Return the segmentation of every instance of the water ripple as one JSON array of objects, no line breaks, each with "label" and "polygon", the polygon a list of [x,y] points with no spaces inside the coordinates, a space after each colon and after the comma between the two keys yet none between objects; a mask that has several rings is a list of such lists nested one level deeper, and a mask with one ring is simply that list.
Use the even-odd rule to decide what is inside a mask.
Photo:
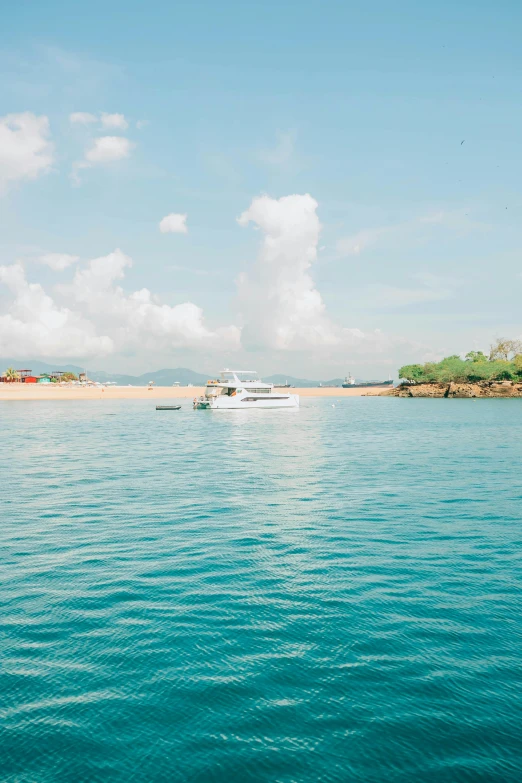
[{"label": "water ripple", "polygon": [[522,648],[522,473],[522,408],[502,400],[456,401],[355,398],[339,400],[333,409],[327,400],[304,400],[300,411],[205,413],[185,409],[171,416],[158,416],[149,401],[5,403],[0,409],[3,458],[0,464],[0,568],[2,616],[0,631],[0,779],[6,783],[72,781],[227,781],[285,783],[352,781],[517,783],[522,778],[520,652]]}]

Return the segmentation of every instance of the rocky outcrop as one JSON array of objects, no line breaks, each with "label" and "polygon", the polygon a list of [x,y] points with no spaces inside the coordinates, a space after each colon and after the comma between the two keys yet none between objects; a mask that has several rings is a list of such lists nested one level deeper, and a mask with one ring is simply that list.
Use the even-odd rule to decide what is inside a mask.
[{"label": "rocky outcrop", "polygon": [[436,398],[479,398],[522,397],[522,382],[502,381],[481,381],[474,383],[459,383],[455,382],[443,383],[404,384],[384,391],[378,396],[411,397]]}]

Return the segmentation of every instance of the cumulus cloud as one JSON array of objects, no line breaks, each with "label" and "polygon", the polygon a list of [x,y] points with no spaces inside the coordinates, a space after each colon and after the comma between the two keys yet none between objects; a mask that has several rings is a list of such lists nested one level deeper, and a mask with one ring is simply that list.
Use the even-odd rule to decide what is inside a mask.
[{"label": "cumulus cloud", "polygon": [[108,113],[102,112],[101,117],[101,124],[106,128],[119,129],[124,130],[128,128],[128,123],[124,115],[119,113]]},{"label": "cumulus cloud", "polygon": [[188,232],[188,228],[186,224],[187,214],[171,213],[162,219],[159,224],[160,232],[163,233],[182,233],[186,234]]},{"label": "cumulus cloud", "polygon": [[249,208],[237,220],[243,227],[252,222],[265,233],[257,261],[249,274],[241,276],[239,282],[239,299],[245,322],[243,337],[245,347],[270,347],[283,350],[304,348],[315,345],[333,344],[339,341],[340,336],[325,312],[325,305],[309,271],[317,256],[317,248],[321,227],[316,211],[318,204],[310,195],[291,195],[276,200],[267,196],[255,198]]},{"label": "cumulus cloud", "polygon": [[240,344],[240,330],[234,325],[213,329],[207,327],[202,309],[191,301],[169,306],[147,288],[127,293],[120,284],[133,260],[118,249],[108,255],[91,260],[86,266],[77,269],[71,282],[54,287],[51,297],[40,284],[28,283],[21,263],[0,267],[0,286],[4,286],[11,295],[5,313],[0,318],[0,355],[55,357],[90,357],[103,355],[116,351],[157,353],[166,352],[174,348],[189,348],[197,350],[236,350]]},{"label": "cumulus cloud", "polygon": [[91,260],[85,268],[78,269],[71,284],[60,288],[61,292],[70,301],[74,301],[79,308],[105,325],[119,349],[138,349],[150,351],[166,350],[176,347],[207,347],[212,344],[231,348],[239,346],[240,332],[235,326],[226,327],[213,331],[206,326],[202,309],[193,303],[187,302],[172,306],[161,302],[159,298],[146,288],[127,294],[117,282],[124,278],[126,269],[132,265],[132,260],[118,249],[109,255]]},{"label": "cumulus cloud", "polygon": [[123,159],[127,158],[135,145],[125,137],[109,136],[103,136],[95,139],[90,148],[88,148],[85,154],[85,159],[90,163],[104,163]]},{"label": "cumulus cloud", "polygon": [[104,136],[94,139],[90,146],[85,151],[84,159],[73,164],[71,176],[73,181],[76,185],[80,184],[79,172],[83,169],[88,169],[95,165],[101,165],[110,163],[124,159],[128,157],[135,146],[135,144],[125,137],[113,136]]},{"label": "cumulus cloud", "polygon": [[10,266],[0,266],[0,282],[12,293],[12,299],[5,314],[0,315],[0,354],[7,355],[53,357],[55,356],[68,357],[103,355],[111,352],[114,347],[111,337],[97,335],[94,324],[66,307],[59,307],[40,285],[28,282],[22,265],[17,263]]},{"label": "cumulus cloud", "polygon": [[74,112],[69,115],[69,120],[71,124],[87,125],[94,123],[98,120],[97,119],[96,115],[86,112]]},{"label": "cumulus cloud", "polygon": [[6,189],[9,184],[22,180],[32,180],[49,170],[53,161],[53,147],[49,139],[49,122],[46,116],[37,116],[29,112],[17,114],[10,114],[0,118],[0,192]]},{"label": "cumulus cloud", "polygon": [[252,222],[264,235],[257,259],[250,271],[240,276],[238,283],[238,296],[243,318],[242,340],[243,348],[254,350],[272,349],[284,351],[306,351],[318,353],[336,361],[346,356],[346,352],[383,355],[398,340],[377,330],[363,332],[359,328],[340,326],[329,317],[320,293],[316,287],[311,274],[311,268],[317,257],[317,249],[321,228],[317,212],[318,203],[309,194],[288,196],[276,199],[265,196],[254,199],[249,208],[237,220],[243,227]]},{"label": "cumulus cloud", "polygon": [[72,255],[61,253],[47,253],[35,259],[40,263],[48,266],[55,271],[62,271],[79,260],[79,256]]}]

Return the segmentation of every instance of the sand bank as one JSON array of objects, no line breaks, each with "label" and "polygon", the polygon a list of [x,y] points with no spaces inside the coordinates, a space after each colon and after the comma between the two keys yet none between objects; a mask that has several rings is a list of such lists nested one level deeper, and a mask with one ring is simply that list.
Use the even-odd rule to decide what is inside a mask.
[{"label": "sand bank", "polygon": [[[52,384],[27,384],[16,383],[10,384],[0,383],[0,400],[69,400],[130,399],[149,399],[158,401],[168,399],[191,399],[204,393],[204,387],[154,387],[150,390],[146,387],[120,387],[116,386],[98,387],[60,386]],[[377,395],[382,392],[382,388],[369,389],[315,388],[298,388],[289,390],[303,397],[348,397],[361,396],[366,394]]]}]

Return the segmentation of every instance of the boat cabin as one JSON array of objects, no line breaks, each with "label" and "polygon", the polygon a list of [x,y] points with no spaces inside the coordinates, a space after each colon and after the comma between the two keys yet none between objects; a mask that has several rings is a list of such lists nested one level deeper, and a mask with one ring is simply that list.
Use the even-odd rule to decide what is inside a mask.
[{"label": "boat cabin", "polygon": [[[225,368],[220,374],[219,380],[208,380],[205,395],[207,397],[215,397],[219,395],[233,396],[246,390],[250,393],[259,394],[271,394],[273,389],[273,384],[264,383],[257,377],[257,373],[253,371],[233,371]],[[253,376],[251,379],[247,376]]]}]

